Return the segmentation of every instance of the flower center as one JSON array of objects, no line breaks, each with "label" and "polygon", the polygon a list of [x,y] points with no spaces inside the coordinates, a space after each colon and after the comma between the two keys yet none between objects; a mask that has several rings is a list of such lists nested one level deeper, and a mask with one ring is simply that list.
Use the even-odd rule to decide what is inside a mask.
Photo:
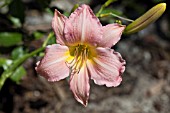
[{"label": "flower center", "polygon": [[94,47],[89,46],[84,44],[83,45],[81,44],[76,45],[78,46],[74,46],[69,48],[70,50],[70,54],[72,58],[70,59],[72,60],[67,60],[66,63],[67,65],[70,69],[70,73],[71,75],[76,73],[80,73],[79,72],[81,68],[86,62],[87,59],[91,59],[94,55],[95,57],[95,52],[93,51],[95,51]]}]

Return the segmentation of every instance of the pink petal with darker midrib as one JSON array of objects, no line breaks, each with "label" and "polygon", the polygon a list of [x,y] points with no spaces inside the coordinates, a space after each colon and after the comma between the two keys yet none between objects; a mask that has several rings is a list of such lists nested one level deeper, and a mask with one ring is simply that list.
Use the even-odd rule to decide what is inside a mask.
[{"label": "pink petal with darker midrib", "polygon": [[82,5],[82,6],[78,8],[71,14],[69,18],[66,22],[66,24],[64,30],[65,37],[66,41],[70,44],[79,43],[88,43],[94,46],[98,46],[97,45],[100,41],[102,37],[102,26],[99,21],[96,17],[93,12],[90,8],[90,7],[86,5]]},{"label": "pink petal with darker midrib", "polygon": [[119,41],[123,31],[125,28],[125,26],[114,23],[115,24],[109,24],[105,26],[102,27],[103,31],[103,34],[102,41],[101,41],[99,46],[102,47],[109,47],[109,48],[113,46],[114,45]]},{"label": "pink petal with darker midrib", "polygon": [[65,22],[67,19],[67,17],[62,14],[57,10],[55,10],[54,16],[52,22],[52,27],[54,31],[57,38],[57,43],[64,45],[65,45],[65,40],[63,34],[64,36],[64,30]]},{"label": "pink petal with darker midrib", "polygon": [[58,81],[65,78],[69,76],[69,69],[66,65],[66,63],[65,65],[66,59],[70,56],[65,56],[66,51],[68,51],[68,48],[66,46],[62,46],[58,44],[52,44],[54,45],[47,46],[44,58],[40,61],[37,64],[36,70],[39,74],[48,79],[48,81]]},{"label": "pink petal with darker midrib", "polygon": [[91,79],[93,79],[96,84],[101,85],[106,85],[108,87],[114,87],[118,86],[121,82],[122,80],[121,75],[124,71],[125,67],[125,62],[122,58],[119,53],[115,52],[112,51],[114,50],[102,48],[99,47],[97,48],[98,56],[92,59],[94,61],[87,61],[87,66],[90,73]]},{"label": "pink petal with darker midrib", "polygon": [[70,88],[72,91],[76,100],[85,106],[87,106],[88,102],[89,94],[90,87],[89,82],[89,77],[86,66],[85,64],[80,70],[80,72],[78,73],[74,73],[76,74],[71,75],[70,82]]}]

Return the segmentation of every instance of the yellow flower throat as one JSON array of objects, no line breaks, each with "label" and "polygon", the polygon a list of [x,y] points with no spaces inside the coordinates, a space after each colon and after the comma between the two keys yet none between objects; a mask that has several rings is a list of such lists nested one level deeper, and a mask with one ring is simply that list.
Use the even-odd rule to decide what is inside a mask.
[{"label": "yellow flower throat", "polygon": [[92,57],[96,56],[95,47],[90,46],[85,44],[78,44],[77,46],[73,46],[69,48],[70,58],[67,59],[66,63],[67,65],[70,69],[70,74],[72,74],[79,73],[80,70],[85,63],[86,63],[87,59],[91,59]]}]

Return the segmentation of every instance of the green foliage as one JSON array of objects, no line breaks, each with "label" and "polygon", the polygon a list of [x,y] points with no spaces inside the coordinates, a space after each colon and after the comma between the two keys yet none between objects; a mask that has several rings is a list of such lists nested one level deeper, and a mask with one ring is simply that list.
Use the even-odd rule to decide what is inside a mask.
[{"label": "green foliage", "polygon": [[24,67],[22,66],[21,66],[17,68],[10,77],[10,79],[18,84],[19,84],[21,79],[22,79],[22,77],[26,75],[26,71]]},{"label": "green foliage", "polygon": [[[23,66],[18,67],[14,72],[13,71],[10,77],[10,79],[18,84],[23,76],[26,75],[26,71]],[[4,58],[0,58],[0,68],[1,66],[4,70],[8,70],[8,69],[12,63],[14,61]]]},{"label": "green foliage", "polygon": [[117,18],[115,15],[114,17],[116,17],[116,18],[113,18],[113,17],[112,13],[113,14],[121,16],[124,14],[120,11],[116,10],[112,8],[106,8],[102,10],[99,16],[100,17],[104,15],[104,18],[101,18],[101,20],[106,21],[109,23],[114,23],[115,22]]},{"label": "green foliage", "polygon": [[12,60],[5,58],[0,57],[0,67],[1,67],[5,70],[7,70],[10,65],[12,64]]},{"label": "green foliage", "polygon": [[116,10],[112,8],[104,8],[106,9],[102,10],[101,14],[112,13],[116,14],[117,15],[123,15],[123,12]]},{"label": "green foliage", "polygon": [[48,14],[53,15],[54,15],[52,10],[49,8],[45,8],[45,10]]},{"label": "green foliage", "polygon": [[[24,55],[25,51],[24,53],[23,47],[18,47],[16,48],[12,51],[12,55],[11,55],[13,60],[8,59],[4,58],[0,58],[0,67],[4,67],[2,68],[6,71],[9,69],[12,64],[13,66],[13,62],[16,62],[14,61],[20,58]],[[16,70],[12,71],[12,73],[10,77],[10,79],[18,84],[19,84],[20,81],[22,77],[26,75],[26,71],[24,67],[22,66],[18,66]]]},{"label": "green foliage", "polygon": [[47,44],[48,45],[50,45],[56,43],[56,38],[53,32],[51,32],[48,37],[49,37]]},{"label": "green foliage", "polygon": [[8,5],[13,1],[11,0],[1,0],[0,3],[0,8],[4,7]]},{"label": "green foliage", "polygon": [[34,38],[37,40],[43,37],[44,35],[44,33],[37,31],[36,30],[33,34]]},{"label": "green foliage", "polygon": [[70,13],[74,12],[79,6],[79,4],[75,4],[72,9]]},{"label": "green foliage", "polygon": [[[12,77],[14,72],[15,74],[15,72],[18,68],[19,67],[24,63],[24,61],[31,57],[32,57],[37,54],[44,50],[44,47],[42,47],[30,53],[24,55],[20,58],[13,61],[12,65],[8,65],[10,66],[4,71],[0,77],[0,91],[1,89],[4,84],[6,80],[7,79],[11,77],[11,75]],[[23,73],[25,72],[21,69],[22,73]],[[21,74],[23,75],[25,74]],[[16,80],[18,80],[17,78]]]},{"label": "green foliage", "polygon": [[17,27],[18,28],[22,26],[20,19],[12,16],[8,16],[9,20],[13,23],[14,27]]},{"label": "green foliage", "polygon": [[7,47],[13,46],[21,43],[22,41],[22,34],[14,32],[1,32],[0,35],[0,46]]},{"label": "green foliage", "polygon": [[97,12],[96,16],[99,17],[102,11],[108,6],[112,3],[118,1],[116,0],[107,0],[101,7],[99,11]]},{"label": "green foliage", "polygon": [[15,60],[22,57],[26,52],[24,51],[22,46],[18,47],[13,50],[11,55],[13,60]]}]

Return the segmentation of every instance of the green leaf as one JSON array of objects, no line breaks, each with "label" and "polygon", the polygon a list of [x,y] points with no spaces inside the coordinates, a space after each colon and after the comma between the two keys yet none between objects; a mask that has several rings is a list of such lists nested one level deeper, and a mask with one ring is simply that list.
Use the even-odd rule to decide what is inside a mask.
[{"label": "green leaf", "polygon": [[24,52],[23,47],[19,47],[15,48],[12,52],[12,59],[14,60],[22,57],[25,53],[25,50]]},{"label": "green leaf", "polygon": [[18,28],[22,26],[20,19],[17,18],[12,16],[8,16],[9,20],[13,23],[14,26]]},{"label": "green leaf", "polygon": [[38,40],[39,39],[43,37],[44,35],[44,33],[37,31],[36,30],[33,34],[34,37],[36,37],[34,38]]},{"label": "green leaf", "polygon": [[2,8],[8,5],[13,1],[11,0],[0,0],[0,8]]},{"label": "green leaf", "polygon": [[8,47],[16,45],[22,42],[22,34],[14,32],[0,32],[0,46]]},{"label": "green leaf", "polygon": [[0,67],[3,67],[4,70],[7,70],[10,65],[12,64],[12,60],[4,58],[1,57],[0,60]]},{"label": "green leaf", "polygon": [[22,66],[20,66],[20,68],[19,66],[11,76],[10,79],[18,84],[19,84],[22,77],[26,75],[26,71],[24,67]]},{"label": "green leaf", "polygon": [[53,16],[54,14],[54,13],[51,9],[47,7],[46,9],[45,7],[45,11],[49,14]]}]

